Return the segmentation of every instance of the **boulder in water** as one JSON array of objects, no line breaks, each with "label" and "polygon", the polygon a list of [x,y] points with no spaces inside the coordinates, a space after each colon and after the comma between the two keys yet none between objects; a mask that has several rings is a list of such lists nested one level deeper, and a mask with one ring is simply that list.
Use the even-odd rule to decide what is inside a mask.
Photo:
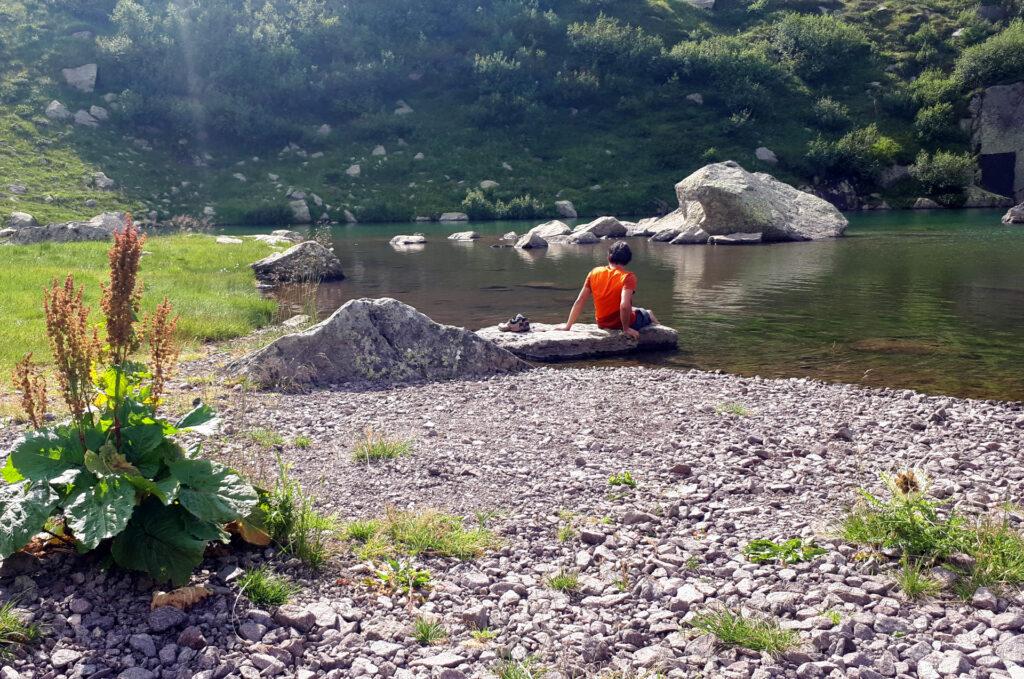
[{"label": "boulder in water", "polygon": [[833,206],[824,200],[786,184],[765,173],[749,173],[733,160],[705,166],[677,184],[676,191],[680,207],[678,212],[685,228],[697,225],[712,236],[739,233],[760,233],[764,242],[816,240],[841,236],[848,224],[846,218]]},{"label": "boulder in water", "polygon": [[557,220],[553,220],[536,226],[528,231],[529,234],[536,234],[542,238],[547,239],[551,237],[571,234],[572,230],[568,225],[561,221]]},{"label": "boulder in water", "polygon": [[625,237],[628,233],[626,227],[616,218],[612,216],[602,216],[588,223],[577,226],[572,233],[588,232],[599,238],[618,238]]},{"label": "boulder in water", "polygon": [[1024,224],[1024,203],[1022,203],[1012,208],[1002,217],[1002,223],[1009,225]]},{"label": "boulder in water", "polygon": [[312,221],[310,211],[308,205],[304,199],[297,199],[289,202],[289,206],[292,212],[293,223],[300,224],[307,224]]},{"label": "boulder in water", "polygon": [[470,242],[480,238],[481,237],[479,233],[475,231],[465,231],[463,232],[458,232],[451,234],[448,238],[448,240],[463,242]]},{"label": "boulder in water", "polygon": [[427,243],[426,237],[420,233],[409,235],[396,235],[388,242],[393,246],[423,245]]},{"label": "boulder in water", "polygon": [[265,284],[272,285],[287,283],[338,280],[343,279],[344,275],[338,258],[328,249],[315,241],[307,241],[296,245],[283,252],[275,253],[251,265],[258,281]]},{"label": "boulder in water", "polygon": [[745,245],[758,244],[762,242],[762,233],[735,233],[731,234],[710,236],[706,242],[715,245]]},{"label": "boulder in water", "polygon": [[322,322],[300,333],[285,336],[233,365],[237,373],[247,376],[263,388],[290,390],[333,385],[398,384],[462,378],[476,378],[521,371],[529,366],[520,359],[466,329],[438,324],[412,307],[393,299],[357,299],[348,302]]},{"label": "boulder in water", "polygon": [[913,209],[920,210],[942,209],[942,206],[930,198],[922,197],[918,197],[913,205]]},{"label": "boulder in water", "polygon": [[476,333],[481,337],[501,347],[522,358],[535,361],[552,361],[569,360],[634,353],[639,351],[658,350],[673,350],[677,348],[678,336],[674,329],[659,325],[647,327],[641,330],[639,340],[632,340],[620,330],[604,330],[592,324],[576,324],[571,331],[559,330],[558,326],[534,323],[529,332],[521,333],[502,332],[495,326],[481,329]]},{"label": "boulder in water", "polygon": [[709,243],[710,235],[704,229],[698,226],[691,226],[679,232],[669,243],[677,245],[686,244],[699,244],[701,245]]},{"label": "boulder in water", "polygon": [[540,249],[548,247],[547,241],[536,233],[526,233],[516,242],[514,247],[522,249]]}]

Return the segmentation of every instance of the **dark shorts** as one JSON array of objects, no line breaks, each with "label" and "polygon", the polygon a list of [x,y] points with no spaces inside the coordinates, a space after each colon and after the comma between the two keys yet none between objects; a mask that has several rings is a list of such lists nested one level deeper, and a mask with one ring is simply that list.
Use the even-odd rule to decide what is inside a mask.
[{"label": "dark shorts", "polygon": [[649,310],[637,307],[634,309],[636,316],[631,328],[638,331],[653,324],[651,313]]}]

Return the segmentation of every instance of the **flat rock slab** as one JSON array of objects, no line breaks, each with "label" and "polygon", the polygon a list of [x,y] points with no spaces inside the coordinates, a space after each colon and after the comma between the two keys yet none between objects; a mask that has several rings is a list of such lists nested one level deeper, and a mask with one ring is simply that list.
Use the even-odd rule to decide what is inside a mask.
[{"label": "flat rock slab", "polygon": [[673,329],[663,325],[650,326],[641,330],[639,340],[632,340],[621,331],[600,329],[595,324],[576,324],[571,331],[558,330],[553,325],[534,323],[528,333],[501,332],[496,325],[478,330],[477,335],[522,358],[535,361],[561,361],[629,354],[643,351],[662,350],[676,350],[678,343],[678,333]]}]

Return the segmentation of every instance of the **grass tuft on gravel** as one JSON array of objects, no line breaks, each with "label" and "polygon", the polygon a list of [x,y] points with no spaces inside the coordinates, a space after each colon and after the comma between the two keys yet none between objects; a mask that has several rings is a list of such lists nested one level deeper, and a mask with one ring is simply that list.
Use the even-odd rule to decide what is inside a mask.
[{"label": "grass tuft on gravel", "polygon": [[535,658],[529,657],[521,661],[509,660],[502,661],[492,670],[498,679],[539,679],[547,674],[547,669],[539,665]]},{"label": "grass tuft on gravel", "polygon": [[278,456],[278,476],[274,488],[262,496],[259,509],[262,513],[262,522],[268,534],[287,552],[312,568],[317,569],[322,567],[330,557],[333,544],[339,531],[338,522],[334,516],[321,514],[315,509],[313,497],[306,494],[299,483],[290,477],[290,466]]},{"label": "grass tuft on gravel", "polygon": [[944,507],[927,497],[928,479],[919,472],[908,470],[894,476],[882,474],[889,498],[881,499],[863,490],[861,501],[846,514],[840,526],[840,534],[845,541],[875,549],[894,549],[899,550],[904,572],[896,576],[898,582],[906,582],[911,589],[904,588],[910,597],[913,590],[924,586],[923,593],[927,592],[929,585],[921,583],[915,573],[939,564],[962,577],[957,589],[963,594],[969,594],[979,587],[995,587],[1015,585],[1024,582],[1024,536],[1010,525],[1007,517],[990,516],[972,520]]},{"label": "grass tuft on gravel", "polygon": [[743,552],[751,562],[760,564],[775,563],[788,565],[812,560],[818,556],[825,554],[826,550],[800,538],[795,538],[779,543],[766,539],[752,540],[743,548]]},{"label": "grass tuft on gravel", "polygon": [[426,570],[417,569],[414,565],[398,559],[389,559],[376,569],[373,584],[390,593],[399,593],[409,595],[416,590],[429,587],[431,582],[431,574]]},{"label": "grass tuft on gravel", "polygon": [[630,471],[624,471],[610,475],[608,481],[608,485],[616,487],[621,487],[636,488],[637,483]]},{"label": "grass tuft on gravel", "polygon": [[914,600],[927,596],[936,596],[942,591],[942,583],[928,573],[919,563],[904,559],[899,569],[894,572],[893,580],[909,599]]},{"label": "grass tuft on gravel", "polygon": [[720,415],[733,415],[739,417],[746,417],[751,414],[750,410],[745,405],[737,403],[723,403],[725,404],[720,404],[715,407],[715,412]]},{"label": "grass tuft on gravel", "polygon": [[406,512],[389,508],[382,519],[354,521],[344,526],[342,533],[347,539],[361,545],[356,551],[358,557],[370,560],[393,554],[440,556],[468,560],[482,556],[487,551],[498,544],[491,530],[482,527],[466,528],[463,519],[457,516],[433,510]]},{"label": "grass tuft on gravel", "polygon": [[782,629],[776,620],[762,617],[747,616],[740,612],[735,612],[726,608],[696,615],[690,623],[693,627],[705,633],[714,635],[724,645],[732,647],[741,647],[776,655],[783,653],[798,645],[798,635],[792,631]]},{"label": "grass tuft on gravel", "polygon": [[275,574],[268,567],[264,566],[259,568],[246,571],[238,580],[239,588],[252,603],[258,606],[280,606],[289,602],[292,596],[301,591],[300,587],[285,577]]},{"label": "grass tuft on gravel", "polygon": [[14,602],[9,601],[0,605],[0,658],[8,657],[15,648],[33,643],[41,636],[40,628],[36,625],[23,622],[17,615]]},{"label": "grass tuft on gravel", "polygon": [[557,574],[551,577],[548,581],[548,586],[552,589],[567,593],[572,593],[579,590],[579,580],[578,575],[574,572],[564,570],[560,570]]},{"label": "grass tuft on gravel", "polygon": [[362,439],[357,442],[353,450],[352,459],[357,462],[371,462],[395,459],[410,454],[412,446],[411,441],[396,439],[375,433],[371,430],[367,430]]},{"label": "grass tuft on gravel", "polygon": [[447,631],[441,622],[420,615],[414,622],[413,627],[413,635],[415,639],[420,645],[427,646],[439,643],[447,639],[448,634]]}]

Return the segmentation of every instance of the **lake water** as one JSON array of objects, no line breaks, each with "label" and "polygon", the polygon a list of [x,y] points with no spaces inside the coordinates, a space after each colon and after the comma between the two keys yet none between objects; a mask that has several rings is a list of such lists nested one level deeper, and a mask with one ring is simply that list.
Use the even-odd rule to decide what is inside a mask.
[{"label": "lake water", "polygon": [[[1024,400],[1024,228],[1000,225],[1000,210],[853,213],[847,237],[835,241],[754,246],[675,246],[630,238],[639,285],[635,304],[653,309],[662,322],[680,331],[679,353],[641,355],[630,361],[682,368],[720,369],[733,373],[779,377],[803,376],[875,386],[902,387],[972,397]],[[347,279],[321,286],[317,305],[325,315],[352,298],[390,296],[406,302],[440,322],[477,329],[521,312],[535,322],[563,322],[588,269],[604,262],[606,246],[553,246],[543,252],[491,247],[505,231],[523,232],[535,223],[487,222],[470,224],[377,224],[334,227],[331,233]],[[424,232],[431,242],[422,248],[397,250],[387,243],[394,234]],[[281,291],[282,316],[302,310],[302,294],[296,289]],[[474,228],[485,237],[471,244],[446,241],[448,233]]]}]

